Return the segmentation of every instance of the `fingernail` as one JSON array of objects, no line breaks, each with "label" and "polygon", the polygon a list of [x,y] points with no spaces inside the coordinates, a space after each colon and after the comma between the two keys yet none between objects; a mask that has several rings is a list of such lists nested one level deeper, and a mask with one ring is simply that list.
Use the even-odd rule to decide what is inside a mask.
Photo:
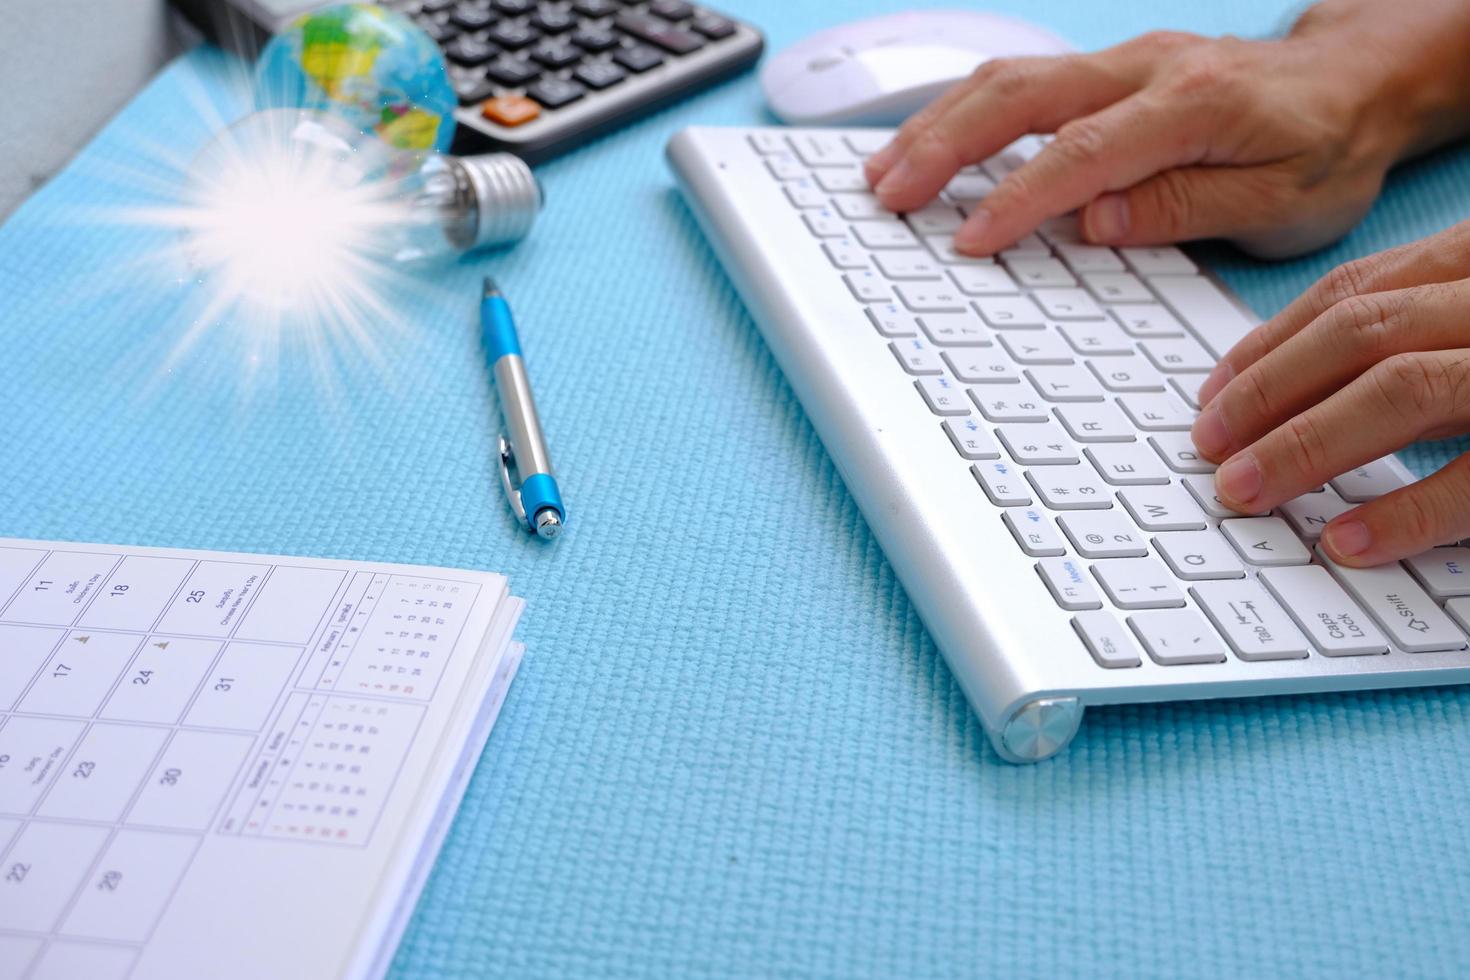
[{"label": "fingernail", "polygon": [[1233,458],[1220,467],[1216,475],[1216,487],[1221,496],[1231,501],[1245,504],[1255,499],[1261,491],[1263,484],[1263,478],[1253,455],[1246,453]]},{"label": "fingernail", "polygon": [[898,146],[894,143],[889,143],[868,158],[865,166],[872,172],[885,173],[893,164],[898,153]]},{"label": "fingernail", "polygon": [[966,221],[956,233],[954,242],[956,249],[962,252],[977,252],[992,219],[991,213],[985,207],[977,207],[970,214]]},{"label": "fingernail", "polygon": [[1367,526],[1361,521],[1352,520],[1330,523],[1323,531],[1324,541],[1329,550],[1343,557],[1349,557],[1359,555],[1368,549],[1372,542],[1372,536]]},{"label": "fingernail", "polygon": [[1235,374],[1234,370],[1229,362],[1221,361],[1214,368],[1201,385],[1197,394],[1197,399],[1201,405],[1207,405],[1233,378]]},{"label": "fingernail", "polygon": [[1128,204],[1125,196],[1121,194],[1107,194],[1097,199],[1086,209],[1085,218],[1087,237],[1095,242],[1108,243],[1123,239],[1127,235],[1130,225],[1130,216]]},{"label": "fingernail", "polygon": [[1211,408],[1205,410],[1195,421],[1192,428],[1192,435],[1195,446],[1207,457],[1216,459],[1224,455],[1229,449],[1231,442],[1230,434],[1221,413],[1215,409]]},{"label": "fingernail", "polygon": [[875,189],[876,193],[881,196],[901,191],[908,181],[911,167],[906,159],[897,163],[880,181]]}]

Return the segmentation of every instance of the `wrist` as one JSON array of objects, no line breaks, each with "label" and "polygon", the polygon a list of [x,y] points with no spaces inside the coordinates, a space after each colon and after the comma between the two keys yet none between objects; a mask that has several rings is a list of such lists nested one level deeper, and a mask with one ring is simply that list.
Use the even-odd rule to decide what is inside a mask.
[{"label": "wrist", "polygon": [[1306,11],[1291,30],[1289,40],[1325,48],[1323,62],[1355,100],[1355,113],[1361,138],[1391,165],[1470,134],[1470,4],[1462,0],[1414,0],[1413,17],[1405,17],[1400,6],[1375,0],[1325,0]]}]

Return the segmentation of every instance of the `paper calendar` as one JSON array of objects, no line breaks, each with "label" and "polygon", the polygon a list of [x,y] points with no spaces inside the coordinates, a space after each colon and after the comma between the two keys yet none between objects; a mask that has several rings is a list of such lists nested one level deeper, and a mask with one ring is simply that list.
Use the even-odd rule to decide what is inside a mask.
[{"label": "paper calendar", "polygon": [[384,973],[521,658],[510,636],[523,607],[498,574],[398,565],[0,539],[0,978],[371,977]]}]

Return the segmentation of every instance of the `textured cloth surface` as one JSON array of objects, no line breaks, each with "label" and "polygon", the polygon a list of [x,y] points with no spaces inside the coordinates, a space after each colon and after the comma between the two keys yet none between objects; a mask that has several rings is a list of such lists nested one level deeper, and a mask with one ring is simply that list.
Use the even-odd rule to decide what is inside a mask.
[{"label": "textured cloth surface", "polygon": [[[397,976],[1122,974],[1159,976],[1462,975],[1470,950],[1463,912],[1470,895],[1470,689],[1458,688],[1093,709],[1070,751],[1045,765],[1015,768],[998,760],[673,186],[660,156],[666,137],[685,124],[767,122],[754,77],[749,75],[543,167],[550,208],[523,246],[453,266],[404,315],[374,322],[374,357],[342,336],[314,349],[302,338],[210,326],[188,343],[187,295],[170,237],[104,211],[169,194],[166,161],[186,160],[206,138],[240,73],[216,54],[196,51],[167,70],[61,175],[0,228],[0,534],[444,564],[505,570],[530,604],[520,632],[529,653],[393,967]],[[543,548],[512,526],[492,466],[495,407],[476,341],[475,296],[483,271],[497,276],[514,306],[572,520],[564,540]],[[1461,150],[1403,169],[1360,230],[1328,253],[1268,266],[1221,251],[1218,267],[1261,313],[1271,313],[1337,261],[1435,231],[1470,213],[1470,155]],[[1289,3],[1054,2],[1006,5],[1091,48],[1158,26],[1255,35],[1280,26]],[[766,27],[774,48],[834,22],[899,4],[751,2],[737,12]],[[1454,444],[1411,450],[1421,473],[1450,458]]]}]

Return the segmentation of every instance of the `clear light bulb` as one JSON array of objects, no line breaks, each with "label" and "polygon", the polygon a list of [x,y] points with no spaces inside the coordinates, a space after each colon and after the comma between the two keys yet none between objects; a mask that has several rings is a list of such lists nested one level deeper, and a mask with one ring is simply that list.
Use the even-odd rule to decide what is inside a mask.
[{"label": "clear light bulb", "polygon": [[375,266],[417,264],[484,246],[512,243],[527,234],[544,201],[539,182],[520,158],[501,153],[462,157],[398,150],[329,113],[314,110],[274,109],[253,112],[222,132],[201,151],[190,166],[181,213],[190,261],[205,276],[223,276],[228,291],[283,309],[342,285],[347,278],[371,275]]}]

